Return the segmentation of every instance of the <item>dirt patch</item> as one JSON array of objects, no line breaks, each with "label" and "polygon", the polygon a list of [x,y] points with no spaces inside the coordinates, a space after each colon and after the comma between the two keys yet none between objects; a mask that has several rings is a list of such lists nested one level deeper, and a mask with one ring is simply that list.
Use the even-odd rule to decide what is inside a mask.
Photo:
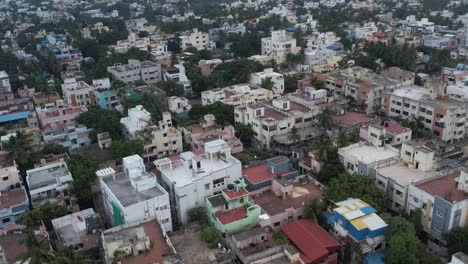
[{"label": "dirt patch", "polygon": [[204,264],[209,263],[208,255],[212,254],[216,254],[218,251],[218,249],[209,249],[207,244],[201,237],[201,226],[197,224],[191,224],[184,227],[180,230],[173,233],[170,237],[171,241],[177,252],[182,258],[185,264]]}]

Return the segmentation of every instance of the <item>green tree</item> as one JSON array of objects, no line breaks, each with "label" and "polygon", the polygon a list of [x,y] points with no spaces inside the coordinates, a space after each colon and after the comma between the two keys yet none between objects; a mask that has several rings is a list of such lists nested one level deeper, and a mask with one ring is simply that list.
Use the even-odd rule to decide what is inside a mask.
[{"label": "green tree", "polygon": [[23,173],[33,165],[36,161],[40,159],[40,153],[34,152],[30,144],[32,140],[26,136],[23,132],[17,131],[15,136],[10,137],[9,140],[5,143],[3,145],[4,150],[8,152],[8,159],[15,160],[18,165],[20,171]]},{"label": "green tree", "polygon": [[47,239],[39,240],[32,232],[28,232],[26,238],[20,242],[27,247],[27,252],[22,254],[18,257],[18,261],[21,263],[40,264],[45,263],[49,263],[54,257],[52,249]]},{"label": "green tree", "polygon": [[121,117],[122,117],[121,113],[115,110],[110,110],[102,109],[98,107],[90,107],[87,111],[79,115],[77,119],[78,123],[85,125],[89,128],[93,128],[93,139],[96,139],[96,134],[104,132],[109,132],[111,138],[115,140],[123,138],[122,133],[120,122]]},{"label": "green tree", "polygon": [[270,78],[266,78],[261,81],[261,87],[266,89],[269,90],[273,90],[274,84],[271,77]]},{"label": "green tree", "polygon": [[64,249],[57,252],[57,253],[54,260],[49,263],[54,264],[87,264],[92,263],[82,255],[80,253],[76,252],[71,249]]},{"label": "green tree", "polygon": [[43,221],[45,226],[46,226],[48,230],[52,230],[52,226],[51,221],[56,218],[61,217],[67,214],[67,211],[65,207],[50,203],[46,203],[25,213],[20,217],[20,223],[27,226],[35,226],[40,225]]},{"label": "green tree", "polygon": [[317,90],[321,90],[325,88],[325,84],[324,81],[321,80],[317,78],[313,78],[311,81],[311,85]]},{"label": "green tree", "polygon": [[254,132],[252,128],[251,124],[245,125],[241,123],[236,123],[235,127],[236,131],[236,137],[240,139],[243,144],[243,145],[245,148],[249,148],[252,144],[254,139]]},{"label": "green tree", "polygon": [[373,180],[366,176],[357,174],[350,175],[349,173],[345,172],[336,177],[331,179],[329,185],[325,191],[326,197],[331,200],[337,202],[351,198],[358,198],[369,204],[374,207],[377,211],[381,211],[385,208],[385,204],[386,196],[384,192],[376,186]]},{"label": "green tree", "polygon": [[385,257],[385,263],[390,264],[419,264],[420,253],[421,247],[420,249],[421,243],[414,234],[406,233],[400,233],[393,236],[389,242],[390,248],[387,255]]},{"label": "green tree", "polygon": [[156,86],[157,86],[166,92],[167,96],[176,96],[181,97],[185,96],[185,90],[183,86],[175,81],[171,80],[167,81],[161,81],[156,84]]},{"label": "green tree", "polygon": [[448,234],[445,235],[445,239],[447,240],[447,247],[450,255],[454,254],[458,252],[462,252],[466,254],[468,254],[468,226],[467,224],[464,228],[460,228],[451,230]]},{"label": "green tree", "polygon": [[323,128],[327,130],[329,130],[333,127],[335,123],[333,118],[330,112],[326,107],[317,117],[318,120],[318,124]]},{"label": "green tree", "polygon": [[99,162],[94,156],[79,154],[72,157],[68,162],[68,167],[74,179],[73,184],[73,190],[74,194],[78,200],[79,204],[82,209],[93,207],[93,199],[92,186],[96,178],[95,172],[99,169]]},{"label": "green tree", "polygon": [[201,233],[202,239],[206,241],[208,243],[208,247],[211,248],[216,248],[219,242],[219,240],[216,234],[216,232],[214,228],[210,226],[208,226],[203,229]]},{"label": "green tree", "polygon": [[310,219],[316,223],[323,225],[325,221],[324,220],[324,212],[325,206],[324,202],[317,198],[307,201],[304,207],[303,217]]},{"label": "green tree", "polygon": [[110,151],[114,159],[120,159],[129,156],[137,154],[138,155],[142,155],[144,151],[144,144],[142,140],[137,139],[137,140],[122,141],[120,140],[111,142]]},{"label": "green tree", "polygon": [[216,103],[209,105],[204,106],[200,105],[193,105],[191,110],[189,112],[189,116],[191,120],[201,120],[205,114],[212,114],[215,116],[217,124],[223,127],[227,125],[235,125],[234,111],[234,107],[232,105],[228,105],[220,102],[216,102]]},{"label": "green tree", "polygon": [[195,207],[197,208],[193,208],[188,211],[189,221],[192,222],[200,222],[204,223],[207,219],[207,215],[206,211],[204,207]]},{"label": "green tree", "polygon": [[52,154],[56,155],[59,154],[66,153],[66,148],[61,145],[57,144],[47,144],[43,147],[42,152],[44,154]]},{"label": "green tree", "polygon": [[388,224],[385,235],[385,236],[388,242],[389,241],[395,236],[402,233],[406,233],[414,235],[416,234],[415,229],[413,224],[404,218],[400,216],[392,216],[386,213],[381,215],[382,219]]},{"label": "green tree", "polygon": [[297,144],[301,139],[301,136],[297,128],[294,126],[291,130],[288,136],[288,140],[292,142],[293,144]]}]

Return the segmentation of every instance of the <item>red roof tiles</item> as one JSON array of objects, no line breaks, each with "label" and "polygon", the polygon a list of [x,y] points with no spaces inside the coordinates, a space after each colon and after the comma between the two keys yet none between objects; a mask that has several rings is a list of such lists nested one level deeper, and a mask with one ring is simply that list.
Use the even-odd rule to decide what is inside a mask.
[{"label": "red roof tiles", "polygon": [[371,120],[365,114],[356,112],[346,112],[346,113],[342,115],[334,116],[334,119],[335,123],[345,126],[349,127],[360,123],[367,123]]},{"label": "red roof tiles", "polygon": [[273,175],[268,169],[268,164],[266,163],[261,163],[261,164],[247,168],[243,170],[243,174],[247,180],[248,179],[251,183],[258,183],[266,181],[272,179]]},{"label": "red roof tiles", "polygon": [[241,220],[247,217],[247,206],[243,206],[241,207],[226,211],[219,211],[215,213],[215,217],[224,225]]},{"label": "red roof tiles", "polygon": [[330,255],[336,252],[339,248],[339,244],[325,231],[317,224],[307,219],[302,219],[284,225],[280,228],[292,242],[300,251],[302,260],[306,263],[316,263],[327,258]]},{"label": "red roof tiles", "polygon": [[248,196],[250,194],[244,189],[243,189],[237,192],[236,191],[232,191],[227,189],[224,189],[223,191],[230,200],[235,200],[240,198],[244,196]]},{"label": "red roof tiles", "polygon": [[460,172],[458,171],[445,176],[426,181],[415,185],[420,189],[432,195],[437,196],[450,202],[460,201],[468,199],[468,194],[463,191],[458,189],[458,183],[455,179],[460,176]]}]

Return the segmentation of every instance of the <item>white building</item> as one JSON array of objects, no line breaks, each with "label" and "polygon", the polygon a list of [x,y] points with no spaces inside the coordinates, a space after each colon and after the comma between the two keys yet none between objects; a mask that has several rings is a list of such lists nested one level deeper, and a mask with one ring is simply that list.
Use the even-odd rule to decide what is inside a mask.
[{"label": "white building", "polygon": [[123,126],[124,134],[127,139],[139,139],[143,141],[144,145],[144,149],[143,158],[150,160],[157,159],[169,155],[174,155],[183,151],[182,133],[173,127],[171,115],[168,111],[162,114],[162,120],[158,121],[158,125],[153,125],[151,119],[151,114],[140,105],[139,105],[128,110],[128,117],[122,118],[120,122]]},{"label": "white building", "polygon": [[367,22],[362,26],[358,25],[353,27],[351,30],[351,36],[357,40],[366,38],[369,36],[373,35],[373,34],[378,32],[378,29],[375,23],[376,22]]},{"label": "white building", "polygon": [[198,29],[194,27],[193,31],[181,36],[179,36],[181,49],[184,50],[190,47],[194,47],[198,50],[208,49],[212,49],[216,47],[215,46],[214,42],[210,41],[209,38],[209,34],[204,32],[198,31]]},{"label": "white building", "polygon": [[279,96],[275,94],[274,95],[273,91],[260,87],[256,86],[252,86],[248,84],[238,84],[223,88],[219,88],[203,91],[201,94],[202,105],[207,105],[212,104],[217,102],[221,102],[225,104],[236,106],[244,106],[252,103],[264,101],[270,101]]},{"label": "white building", "polygon": [[26,180],[28,185],[31,198],[31,203],[33,207],[41,205],[48,202],[65,206],[70,209],[73,207],[73,200],[71,196],[71,187],[73,180],[72,176],[67,167],[66,163],[63,160],[58,162],[52,163],[47,165],[32,169],[26,171]]},{"label": "white building", "polygon": [[252,73],[250,77],[250,84],[253,86],[257,86],[261,87],[263,82],[271,79],[272,85],[273,83],[272,90],[275,94],[283,94],[284,90],[284,79],[283,74],[278,73],[274,72],[272,68],[268,68],[261,72]]},{"label": "white building", "polygon": [[271,31],[271,37],[262,38],[261,43],[261,55],[266,55],[275,60],[279,64],[284,62],[288,53],[296,54],[300,51],[300,47],[296,47],[296,39],[288,35],[285,30]]},{"label": "white building", "polygon": [[450,97],[455,99],[468,100],[468,76],[464,76],[462,80],[457,82],[458,83],[448,85],[446,88],[446,95]]},{"label": "white building", "polygon": [[157,182],[156,176],[146,171],[145,166],[141,157],[137,155],[127,157],[123,158],[123,171],[118,173],[111,168],[100,169],[96,173],[99,179],[101,191],[103,195],[105,211],[109,222],[114,226],[133,223],[155,218],[160,222],[165,231],[172,232],[171,206],[169,200],[169,195]]},{"label": "white building", "polygon": [[116,79],[121,81],[125,83],[132,83],[141,80],[148,84],[152,84],[156,83],[160,81],[162,76],[161,69],[161,65],[150,61],[141,61],[130,59],[126,65],[119,64],[112,66],[107,67],[107,71],[113,75]]},{"label": "white building", "polygon": [[408,128],[403,127],[394,122],[390,121],[384,121],[379,124],[374,124],[362,126],[360,130],[360,138],[369,141],[378,140],[384,143],[384,144],[388,144],[393,146],[400,145],[405,142],[411,141],[412,135],[412,130]]},{"label": "white building", "polygon": [[316,116],[321,112],[321,108],[314,104],[292,96],[275,99],[269,103],[257,103],[241,106],[235,108],[235,121],[247,125],[251,125],[254,132],[254,138],[269,150],[274,143],[279,146],[284,145],[288,146],[294,143],[289,136],[292,129],[296,128],[299,135],[299,141],[309,140],[317,135],[317,129],[314,125]]},{"label": "white building", "polygon": [[4,71],[0,71],[0,91],[5,92],[11,92],[11,85],[9,79],[9,75]]},{"label": "white building", "polygon": [[422,211],[422,221],[423,230],[429,234],[429,239],[428,243],[429,247],[439,249],[439,245],[443,245],[444,235],[453,229],[458,228],[462,228],[468,224],[468,173],[462,169],[457,171],[445,173],[442,175],[433,177],[410,185],[406,209],[407,215],[412,215],[414,210],[419,209]]},{"label": "white building", "polygon": [[172,80],[184,86],[185,94],[188,95],[192,95],[193,93],[190,80],[188,78],[186,74],[185,67],[181,64],[175,64],[174,66],[166,70],[166,71],[163,77],[165,81],[170,80]]},{"label": "white building", "polygon": [[170,112],[177,114],[189,111],[192,108],[187,98],[183,97],[172,96],[168,98],[168,107]]},{"label": "white building", "polygon": [[219,192],[242,177],[242,167],[241,162],[231,155],[231,151],[228,144],[223,140],[216,140],[208,142],[204,145],[205,153],[198,155],[192,152],[185,152],[178,156],[158,160],[154,162],[164,184],[170,192],[171,204],[176,211],[173,217],[181,224],[186,224],[188,221],[188,211],[193,208],[205,206],[205,198]]},{"label": "white building", "polygon": [[67,78],[61,86],[64,100],[68,105],[75,106],[81,105],[86,106],[95,105],[96,101],[94,93],[94,90],[92,86],[83,81],[79,81],[74,78]]}]

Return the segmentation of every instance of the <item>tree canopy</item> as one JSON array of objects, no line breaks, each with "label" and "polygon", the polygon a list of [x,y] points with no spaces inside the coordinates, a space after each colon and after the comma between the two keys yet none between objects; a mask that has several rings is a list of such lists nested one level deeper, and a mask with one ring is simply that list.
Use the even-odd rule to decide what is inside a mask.
[{"label": "tree canopy", "polygon": [[110,147],[110,151],[112,155],[112,158],[116,159],[120,159],[128,156],[135,155],[135,154],[142,155],[144,151],[144,145],[143,141],[139,140],[130,140],[126,141],[118,140],[119,141],[114,141],[112,142]]},{"label": "tree canopy", "polygon": [[109,132],[111,138],[115,140],[116,139],[122,139],[122,134],[120,120],[122,116],[120,112],[113,110],[102,109],[98,107],[90,107],[87,111],[79,115],[77,119],[77,122],[86,126],[93,129],[93,136],[96,140],[96,135],[103,132]]},{"label": "tree canopy", "polygon": [[69,170],[73,177],[73,190],[74,194],[78,200],[79,204],[82,209],[88,208],[93,206],[93,194],[91,189],[92,183],[93,185],[96,178],[95,172],[99,169],[99,162],[94,156],[79,154],[72,157],[68,162],[68,166]]}]

